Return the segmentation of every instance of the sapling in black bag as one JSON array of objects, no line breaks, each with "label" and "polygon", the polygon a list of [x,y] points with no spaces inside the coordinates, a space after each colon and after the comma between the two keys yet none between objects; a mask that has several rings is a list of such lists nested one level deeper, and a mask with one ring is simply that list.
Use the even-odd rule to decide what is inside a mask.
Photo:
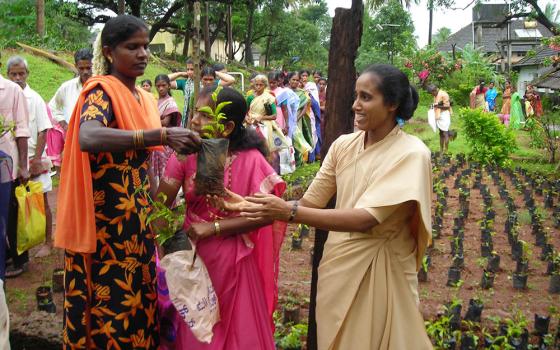
[{"label": "sapling in black bag", "polygon": [[229,140],[224,138],[219,138],[215,139],[203,139],[202,141],[201,148],[197,156],[197,169],[195,179],[195,193],[198,195],[223,195],[225,191],[224,186],[224,172],[229,144]]}]

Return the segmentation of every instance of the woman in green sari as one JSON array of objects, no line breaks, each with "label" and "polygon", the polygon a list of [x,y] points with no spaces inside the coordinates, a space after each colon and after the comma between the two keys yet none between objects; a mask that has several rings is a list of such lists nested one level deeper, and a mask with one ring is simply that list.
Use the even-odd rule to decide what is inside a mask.
[{"label": "woman in green sari", "polygon": [[[313,137],[313,130],[311,124],[310,112],[311,110],[311,100],[308,94],[304,89],[300,88],[300,78],[298,72],[292,72],[288,74],[288,78],[290,87],[298,96],[300,100],[299,103],[297,118],[297,126],[302,133],[306,141],[311,147],[312,150],[314,146]],[[307,160],[302,157],[296,153],[296,162],[298,166]]]},{"label": "woman in green sari", "polygon": [[511,96],[511,107],[509,123],[509,127],[516,130],[521,128],[521,123],[524,122],[524,118],[521,101],[521,97],[516,90]]}]

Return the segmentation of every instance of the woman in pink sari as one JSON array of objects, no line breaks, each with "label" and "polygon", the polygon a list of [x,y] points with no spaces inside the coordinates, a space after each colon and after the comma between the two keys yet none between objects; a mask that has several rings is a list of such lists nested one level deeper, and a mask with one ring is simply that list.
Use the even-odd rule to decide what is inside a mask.
[{"label": "woman in pink sari", "polygon": [[[173,309],[163,285],[160,286],[159,303],[162,347],[173,342],[176,349],[194,350],[201,349],[214,349],[241,350],[250,349],[275,350],[272,314],[276,306],[278,293],[277,281],[280,249],[286,228],[285,224],[268,220],[251,221],[216,209],[206,197],[195,195],[193,182],[196,171],[197,155],[190,155],[181,161],[173,154],[169,160],[158,190],[168,195],[167,205],[171,205],[169,198],[174,198],[179,189],[183,187],[187,209],[184,228],[196,244],[197,253],[206,266],[218,297],[220,312],[220,321],[214,326],[212,343],[208,344],[199,342]],[[205,88],[198,99],[192,122],[192,129],[199,132],[210,120],[207,114],[198,111],[203,106],[214,106],[222,102],[231,101],[221,110],[226,115],[224,136],[230,139],[229,149],[224,176],[224,184],[227,189],[242,196],[261,192],[281,196],[287,186],[266,161],[267,148],[263,140],[253,131],[242,127],[247,110],[246,102],[241,94],[230,88],[223,88],[218,94],[216,104],[211,100],[212,88]]]},{"label": "woman in pink sari", "polygon": [[[180,126],[181,116],[177,105],[170,93],[171,86],[168,75],[161,74],[156,77],[155,82],[159,97],[158,100],[158,108],[162,125],[164,127],[171,127]],[[153,174],[156,178],[159,181],[163,175],[167,161],[173,152],[172,148],[166,145],[164,151],[156,151],[152,152],[151,161],[151,165],[153,170]]]},{"label": "woman in pink sari", "polygon": [[46,108],[48,113],[48,116],[53,126],[53,128],[47,130],[47,145],[46,152],[51,161],[56,168],[60,167],[62,160],[62,153],[64,146],[64,141],[66,132],[64,128],[57,123],[53,116],[48,104],[46,104]]}]

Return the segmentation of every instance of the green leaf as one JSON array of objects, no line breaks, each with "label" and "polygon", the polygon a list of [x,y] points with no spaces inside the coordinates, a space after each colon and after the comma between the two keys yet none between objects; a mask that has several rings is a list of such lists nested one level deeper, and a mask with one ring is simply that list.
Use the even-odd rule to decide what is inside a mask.
[{"label": "green leaf", "polygon": [[[224,115],[221,112],[222,109],[227,105],[231,104],[233,102],[229,101],[225,101],[218,104],[218,105],[214,111],[215,115],[219,117],[219,116]],[[225,116],[224,117],[225,119]]]},{"label": "green leaf", "polygon": [[213,110],[209,106],[206,106],[199,108],[198,111],[201,112],[209,114],[211,116],[215,115],[214,114]]}]

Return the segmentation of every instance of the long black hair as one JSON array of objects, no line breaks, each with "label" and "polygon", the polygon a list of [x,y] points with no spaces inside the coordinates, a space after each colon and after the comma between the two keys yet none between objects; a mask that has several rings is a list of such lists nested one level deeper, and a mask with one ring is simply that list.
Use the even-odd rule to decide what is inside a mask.
[{"label": "long black hair", "polygon": [[[223,102],[231,102],[223,107],[222,111],[225,115],[227,121],[232,121],[235,125],[233,131],[228,137],[230,142],[229,149],[231,152],[254,149],[260,151],[263,156],[268,157],[269,152],[264,140],[255,130],[245,128],[243,124],[248,110],[246,101],[242,94],[232,88],[226,87],[222,87],[217,94],[216,106]],[[211,96],[216,89],[213,87],[206,87],[199,93],[199,98],[206,98]]]},{"label": "long black hair", "polygon": [[392,65],[382,64],[369,65],[363,72],[362,75],[369,73],[377,77],[379,81],[377,88],[382,94],[385,105],[397,106],[396,115],[404,120],[411,119],[417,107],[419,101],[419,97],[415,88],[411,85],[407,76],[400,70]]},{"label": "long black hair", "polygon": [[103,46],[108,46],[113,49],[118,45],[133,36],[137,31],[142,30],[148,31],[147,25],[140,19],[131,15],[120,15],[110,19],[105,25],[101,34],[101,42]]}]

